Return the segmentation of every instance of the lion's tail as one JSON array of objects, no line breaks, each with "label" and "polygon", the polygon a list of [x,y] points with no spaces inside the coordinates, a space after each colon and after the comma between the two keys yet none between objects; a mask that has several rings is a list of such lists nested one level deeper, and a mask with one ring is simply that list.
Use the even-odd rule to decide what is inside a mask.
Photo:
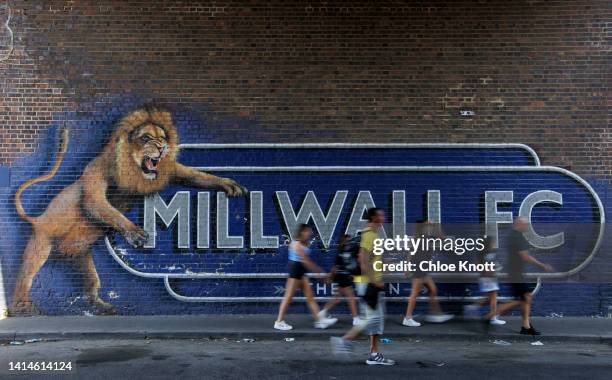
[{"label": "lion's tail", "polygon": [[23,219],[33,224],[34,218],[26,214],[26,213],[22,205],[21,198],[22,193],[29,187],[34,184],[46,181],[54,177],[58,170],[62,162],[67,149],[69,139],[68,130],[66,127],[62,131],[62,142],[54,165],[50,172],[42,176],[30,179],[20,185],[15,195],[15,204],[18,215]]}]

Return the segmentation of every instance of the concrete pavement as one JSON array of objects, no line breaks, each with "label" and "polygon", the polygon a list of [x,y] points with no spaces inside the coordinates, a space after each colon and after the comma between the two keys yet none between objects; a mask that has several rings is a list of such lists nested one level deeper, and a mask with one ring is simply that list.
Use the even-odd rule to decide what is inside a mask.
[{"label": "concrete pavement", "polygon": [[[325,339],[333,335],[340,335],[350,327],[350,317],[340,316],[340,321],[334,326],[326,330],[314,329],[310,315],[289,315],[286,319],[295,329],[286,333],[272,329],[275,315],[195,315],[191,316],[56,316],[9,318],[0,321],[0,339],[4,341],[11,340],[22,340],[35,338],[46,339],[118,339],[163,338],[167,339],[202,338],[262,338],[307,337],[311,339]],[[402,318],[396,314],[387,317],[385,336],[392,338],[435,338],[451,340],[469,340],[486,338],[512,339],[517,340],[534,338],[519,335],[520,321],[518,317],[508,317],[506,326],[491,326],[486,334],[482,324],[473,320],[463,320],[459,318],[444,324],[424,324],[416,329],[400,325]],[[544,334],[536,339],[558,341],[612,342],[612,318],[570,317],[553,318],[545,317],[533,317],[533,325]]]},{"label": "concrete pavement", "polygon": [[[281,339],[257,340],[253,342],[237,340],[181,339],[153,339],[65,340],[42,342],[17,346],[0,346],[0,378],[37,379],[43,378],[100,380],[117,379],[290,379],[402,379],[433,379],[437,380],[480,379],[510,380],[523,379],[582,379],[589,380],[610,379],[612,346],[608,344],[581,342],[554,342],[544,341],[544,345],[533,345],[526,341],[514,341],[510,344],[500,345],[487,341],[459,341],[416,339],[395,339],[390,343],[381,343],[381,351],[387,356],[397,361],[397,365],[389,367],[364,365],[368,347],[364,339],[355,343],[351,357],[345,361],[333,358],[328,341],[306,338],[288,342]],[[71,370],[11,370],[11,363],[21,363],[22,368],[32,361],[61,362]]]}]

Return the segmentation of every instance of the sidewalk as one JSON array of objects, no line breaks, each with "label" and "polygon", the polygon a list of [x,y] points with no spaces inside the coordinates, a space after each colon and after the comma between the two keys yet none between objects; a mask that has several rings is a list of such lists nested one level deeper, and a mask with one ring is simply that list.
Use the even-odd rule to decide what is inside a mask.
[{"label": "sidewalk", "polygon": [[[340,322],[325,331],[312,328],[312,319],[306,315],[289,315],[286,321],[294,326],[294,331],[282,332],[272,329],[275,316],[269,315],[199,315],[194,316],[71,316],[8,318],[0,321],[0,340],[51,339],[94,339],[133,338],[139,339],[150,338],[195,338],[231,338],[278,339],[289,337],[315,339],[325,339],[333,335],[340,335],[350,328],[350,317],[340,315]],[[507,317],[508,324],[502,326],[491,326],[487,336],[480,322],[457,319],[445,324],[424,324],[417,328],[401,327],[401,316],[393,315],[387,318],[385,337],[395,338],[473,340],[503,339],[507,340],[534,339],[531,337],[519,335],[520,322],[518,317]],[[536,339],[544,341],[569,341],[612,342],[612,318],[569,317],[557,318],[535,317],[532,324],[544,334]]]}]

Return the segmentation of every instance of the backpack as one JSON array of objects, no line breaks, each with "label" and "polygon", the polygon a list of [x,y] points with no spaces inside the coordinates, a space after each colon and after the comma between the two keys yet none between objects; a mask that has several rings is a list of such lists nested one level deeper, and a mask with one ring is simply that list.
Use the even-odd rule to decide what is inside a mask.
[{"label": "backpack", "polygon": [[361,238],[360,232],[356,235],[345,240],[342,250],[337,253],[341,262],[341,263],[336,262],[338,266],[345,271],[355,276],[361,275],[361,269],[358,258]]}]

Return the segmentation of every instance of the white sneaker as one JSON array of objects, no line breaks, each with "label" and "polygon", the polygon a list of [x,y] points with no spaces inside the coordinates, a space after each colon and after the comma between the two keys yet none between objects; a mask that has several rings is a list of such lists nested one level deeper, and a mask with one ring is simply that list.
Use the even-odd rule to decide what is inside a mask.
[{"label": "white sneaker", "polygon": [[489,321],[490,324],[493,325],[502,325],[506,324],[506,321],[504,320],[498,319],[498,316],[493,316]]},{"label": "white sneaker", "polygon": [[356,317],[354,317],[352,322],[353,326],[358,326],[362,321],[360,317],[358,316]]},{"label": "white sneaker", "polygon": [[328,314],[326,310],[324,309],[322,309],[317,315],[319,320],[320,319],[324,319],[328,317]]},{"label": "white sneaker", "polygon": [[450,314],[430,314],[425,316],[425,318],[427,322],[434,323],[443,323],[453,319],[454,316]]},{"label": "white sneaker", "polygon": [[274,325],[274,329],[286,331],[294,329],[292,328],[294,327],[288,324],[283,320],[284,321],[275,321]]},{"label": "white sneaker", "polygon": [[336,318],[320,318],[319,320],[315,322],[314,327],[320,329],[325,329],[331,326],[336,323],[338,319]]},{"label": "white sneaker", "polygon": [[402,324],[403,326],[414,327],[418,327],[422,324],[416,321],[412,318],[407,318],[406,316],[403,320]]}]

